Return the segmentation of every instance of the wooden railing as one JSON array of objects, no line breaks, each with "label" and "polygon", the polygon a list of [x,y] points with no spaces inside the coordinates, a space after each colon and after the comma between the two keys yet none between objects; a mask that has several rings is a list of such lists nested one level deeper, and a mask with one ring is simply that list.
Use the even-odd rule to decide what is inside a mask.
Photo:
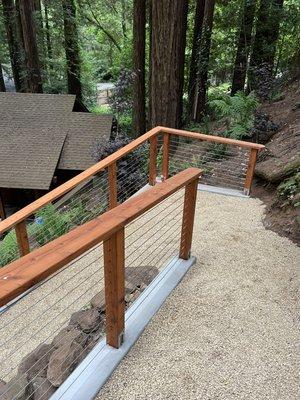
[{"label": "wooden railing", "polygon": [[117,206],[117,162],[124,157],[145,143],[150,141],[149,170],[149,185],[155,185],[157,176],[158,136],[163,134],[162,165],[161,173],[163,180],[169,178],[170,141],[171,135],[220,144],[238,147],[248,149],[250,153],[249,160],[244,186],[244,193],[248,195],[250,193],[256,161],[258,151],[264,149],[263,145],[221,137],[163,127],[156,127],[133,141],[124,147],[70,180],[51,191],[6,219],[0,222],[0,235],[14,228],[16,233],[20,256],[24,256],[30,252],[29,242],[26,227],[26,219],[37,212],[41,208],[53,202],[76,187],[89,179],[101,171],[108,170],[109,194],[109,208],[111,209]]},{"label": "wooden railing", "polygon": [[182,220],[180,249],[178,249],[179,257],[187,260],[190,256],[198,181],[201,174],[200,169],[190,168],[138,195],[89,222],[73,230],[14,262],[0,270],[0,306],[5,305],[35,285],[61,269],[69,263],[103,241],[106,311],[106,324],[107,342],[112,346],[118,348],[122,342],[124,327],[125,303],[125,249],[124,228],[131,222],[185,186],[185,194]]}]

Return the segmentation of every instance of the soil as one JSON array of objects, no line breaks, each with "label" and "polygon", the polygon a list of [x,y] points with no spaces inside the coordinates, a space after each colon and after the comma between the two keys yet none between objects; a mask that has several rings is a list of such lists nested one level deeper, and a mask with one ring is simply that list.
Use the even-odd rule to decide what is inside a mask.
[{"label": "soil", "polygon": [[[299,160],[300,148],[300,110],[299,106],[300,98],[300,81],[298,80],[293,82],[282,90],[282,100],[275,102],[268,102],[261,106],[261,111],[268,113],[271,120],[280,125],[278,130],[266,145],[267,149],[259,156],[257,167],[257,171],[260,176],[268,177],[275,176],[280,176],[280,171],[291,162],[293,156],[297,160],[294,167],[294,174],[297,170],[296,164]],[[299,207],[294,207],[289,201],[279,198],[276,191],[278,186],[285,177],[273,183],[259,178],[255,180],[252,191],[252,197],[257,197],[263,201],[266,205],[264,224],[266,228],[274,231],[283,236],[286,236],[299,245],[300,243],[300,226],[298,222],[300,213]]]}]

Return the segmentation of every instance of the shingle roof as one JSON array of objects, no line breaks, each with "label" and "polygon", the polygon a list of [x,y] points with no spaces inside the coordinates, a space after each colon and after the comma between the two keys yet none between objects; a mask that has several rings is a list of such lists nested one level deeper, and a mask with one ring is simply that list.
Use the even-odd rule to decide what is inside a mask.
[{"label": "shingle roof", "polygon": [[52,94],[42,94],[24,93],[0,92],[0,118],[9,115],[24,114],[57,114],[55,115],[72,112],[74,105],[76,95]]},{"label": "shingle roof", "polygon": [[73,115],[64,120],[64,126],[68,127],[68,133],[67,137],[58,166],[59,169],[78,170],[85,170],[95,163],[95,161],[92,156],[93,150],[96,142],[107,142],[110,138],[112,123],[112,116],[108,115],[99,115],[83,113],[77,113],[79,112],[71,114]]},{"label": "shingle roof", "polygon": [[1,140],[0,149],[0,187],[12,188],[35,189],[41,189],[48,190],[51,184],[52,180],[63,146],[67,134],[55,128],[29,128],[20,130],[16,129],[9,131],[0,127],[0,136]]}]

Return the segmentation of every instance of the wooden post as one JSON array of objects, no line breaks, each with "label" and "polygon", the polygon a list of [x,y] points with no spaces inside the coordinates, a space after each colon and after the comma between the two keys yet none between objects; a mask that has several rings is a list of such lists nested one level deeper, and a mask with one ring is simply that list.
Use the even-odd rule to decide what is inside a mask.
[{"label": "wooden post", "polygon": [[194,221],[196,202],[198,183],[198,178],[187,185],[185,189],[185,193],[182,224],[181,236],[180,253],[179,257],[185,260],[190,259],[190,253],[192,241]]},{"label": "wooden post", "polygon": [[109,209],[111,209],[117,206],[118,205],[117,200],[117,170],[116,161],[108,166],[108,175],[109,195]]},{"label": "wooden post", "polygon": [[164,180],[168,179],[169,175],[169,157],[170,139],[170,134],[168,133],[164,133],[163,140],[163,151],[162,170],[162,179]]},{"label": "wooden post", "polygon": [[20,222],[15,226],[15,228],[16,236],[19,249],[19,253],[21,257],[24,256],[30,252],[30,248],[29,243],[26,226],[26,222],[24,220]]},{"label": "wooden post", "polygon": [[258,150],[254,148],[253,147],[250,151],[248,166],[245,180],[244,189],[244,193],[249,196],[250,192],[253,179],[256,162],[257,158]]},{"label": "wooden post", "polygon": [[6,214],[4,204],[3,198],[0,190],[0,219],[3,220],[6,218]]},{"label": "wooden post", "polygon": [[103,243],[104,251],[104,262],[105,284],[106,314],[106,336],[107,344],[118,349],[123,342],[124,338],[125,314],[125,262],[124,227],[116,233]]},{"label": "wooden post", "polygon": [[149,171],[149,184],[153,187],[156,183],[157,169],[157,145],[158,143],[157,136],[155,136],[150,139],[150,152]]}]

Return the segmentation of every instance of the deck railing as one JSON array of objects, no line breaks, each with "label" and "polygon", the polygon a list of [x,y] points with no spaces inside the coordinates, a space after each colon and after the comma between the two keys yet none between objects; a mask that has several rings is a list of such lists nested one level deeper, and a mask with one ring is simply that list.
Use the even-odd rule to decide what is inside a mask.
[{"label": "deck railing", "polygon": [[[106,212],[102,215],[78,227],[7,266],[0,269],[0,306],[6,306],[5,311],[0,314],[0,379],[7,381],[0,394],[0,400],[5,399],[6,393],[25,394],[22,398],[31,399],[35,390],[44,391],[42,397],[49,398],[48,390],[58,388],[67,376],[66,370],[71,372],[91,349],[97,339],[98,330],[105,325],[106,341],[111,347],[119,348],[124,339],[126,297],[125,282],[128,277],[128,270],[136,277],[138,269],[142,266],[146,275],[150,268],[158,268],[162,261],[162,270],[170,260],[170,256],[185,260],[190,259],[198,181],[202,171],[195,168],[190,168],[131,198],[126,202]],[[79,326],[83,322],[82,331],[78,327],[70,310],[70,304],[75,314],[90,312],[96,320],[92,327],[90,321],[81,320]],[[105,295],[104,307],[90,308],[90,299],[104,286]],[[166,243],[174,230],[174,220],[176,220],[176,241],[169,242],[167,259],[163,256]],[[46,375],[50,384],[38,387],[35,379]],[[76,353],[66,353],[66,343],[76,349]],[[93,269],[81,274],[89,265],[93,254]],[[100,258],[103,256],[104,275],[102,275]],[[53,359],[56,367],[53,375]],[[72,357],[70,364],[67,357]],[[88,305],[82,301],[83,296]],[[104,308],[105,320],[102,315]]]},{"label": "deck railing", "polygon": [[[257,154],[265,146],[258,144],[216,136],[208,135],[163,127],[156,127],[133,141],[124,147],[48,193],[6,219],[0,222],[0,235],[14,228],[20,256],[24,256],[36,247],[34,237],[36,233],[28,233],[27,221],[46,205],[58,203],[62,197],[68,194],[70,199],[72,192],[89,183],[91,179],[100,176],[100,185],[102,193],[107,192],[107,207],[97,210],[98,215],[126,200],[126,196],[119,198],[118,179],[118,163],[127,156],[145,144],[149,144],[149,151],[147,148],[148,168],[148,175],[145,179],[151,186],[155,185],[159,176],[164,180],[170,176],[190,166],[199,167],[204,170],[203,177],[205,183],[222,185],[229,186],[231,182],[237,181],[245,194],[249,195],[252,183]],[[215,146],[200,150],[195,146],[195,142],[205,145]],[[226,159],[228,164],[225,171],[219,162],[220,158]],[[135,191],[132,182],[127,188],[131,194]],[[75,221],[70,228],[83,223]],[[93,189],[93,196],[98,188],[97,184]],[[91,218],[96,215],[94,209]],[[102,199],[96,199],[97,204]],[[184,148],[179,145],[184,143]],[[198,157],[198,151],[202,156]],[[19,257],[16,253],[15,258]]]}]

